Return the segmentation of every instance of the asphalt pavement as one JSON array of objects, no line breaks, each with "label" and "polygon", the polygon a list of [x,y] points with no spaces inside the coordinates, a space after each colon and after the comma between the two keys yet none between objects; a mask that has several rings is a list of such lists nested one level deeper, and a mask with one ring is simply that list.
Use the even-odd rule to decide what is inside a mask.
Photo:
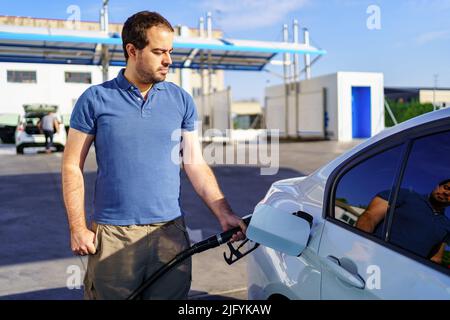
[{"label": "asphalt pavement", "polygon": [[[82,299],[82,280],[87,261],[85,257],[75,257],[71,252],[68,226],[61,192],[61,153],[45,154],[38,149],[26,151],[25,155],[16,155],[14,145],[0,145],[0,299],[14,300],[19,299]],[[301,176],[310,173],[360,142],[344,143],[325,141],[322,142],[281,143],[279,150],[279,171],[274,175],[261,175],[260,164],[231,163],[211,166],[222,189],[233,209],[240,217],[252,213],[254,207],[264,196],[272,183],[278,180]],[[226,245],[193,256],[193,278],[189,299],[247,299],[245,258],[230,266],[224,262],[223,253],[229,250]],[[221,231],[218,222],[194,191],[183,171],[181,177],[181,202],[191,240],[194,243]],[[92,211],[92,205],[96,167],[95,152],[91,149],[85,165],[86,208],[88,213]],[[255,146],[241,145],[237,148],[255,148]]]}]

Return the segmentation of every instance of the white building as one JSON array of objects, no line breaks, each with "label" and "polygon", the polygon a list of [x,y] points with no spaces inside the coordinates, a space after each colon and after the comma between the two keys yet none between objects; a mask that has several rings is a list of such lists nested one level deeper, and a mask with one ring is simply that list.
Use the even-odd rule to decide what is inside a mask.
[{"label": "white building", "polygon": [[[55,104],[59,106],[60,113],[65,116],[65,120],[70,115],[78,97],[91,85],[102,83],[102,72],[100,66],[78,65],[45,64],[33,63],[16,63],[0,62],[0,95],[2,98],[0,105],[0,114],[20,114],[23,110],[23,105],[32,103]],[[192,70],[183,71],[184,77],[190,77],[190,92],[193,96],[200,95],[201,91],[201,82],[200,71]],[[182,72],[178,69],[171,69],[166,80],[181,85],[181,76]],[[223,89],[223,71],[217,71],[213,76],[214,91]],[[115,67],[109,66],[109,79],[115,78],[122,67]]]},{"label": "white building", "polygon": [[[0,62],[0,93],[3,98],[0,104],[0,114],[17,114],[22,112],[24,104],[36,103],[57,104],[66,124],[77,99],[89,86],[103,82],[101,66],[95,65],[23,63]],[[213,70],[179,69],[171,68],[166,80],[181,86],[194,97],[211,92],[216,92],[225,90],[223,70]],[[6,28],[20,27],[25,28],[54,28],[54,30],[75,29],[81,32],[94,32],[100,30],[100,23],[79,21],[75,28],[72,23],[63,20],[7,16],[0,16],[0,24]],[[176,25],[175,34],[189,37],[198,36],[199,30]],[[114,33],[121,34],[122,24],[109,23],[109,30]],[[109,66],[109,79],[115,78],[122,67]],[[213,29],[212,36],[220,38],[223,34],[219,31]]]},{"label": "white building", "polygon": [[347,72],[338,72],[333,74],[322,76],[284,85],[273,86],[266,88],[265,109],[265,120],[268,129],[279,129],[281,137],[300,138],[325,138],[342,141],[349,141],[353,139],[371,137],[384,129],[384,109],[383,74],[379,73]]}]

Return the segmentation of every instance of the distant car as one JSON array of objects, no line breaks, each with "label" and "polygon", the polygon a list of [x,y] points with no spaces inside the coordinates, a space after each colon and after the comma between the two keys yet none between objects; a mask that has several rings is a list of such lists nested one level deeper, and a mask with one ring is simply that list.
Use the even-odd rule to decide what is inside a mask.
[{"label": "distant car", "polygon": [[13,144],[15,139],[15,131],[17,126],[19,115],[17,114],[0,114],[0,137],[1,143],[9,143]]},{"label": "distant car", "polygon": [[59,122],[59,133],[55,132],[53,139],[53,145],[56,151],[63,151],[66,143],[66,136],[67,136],[65,127],[60,115],[58,113],[58,106],[42,104],[28,104],[24,106],[24,114],[20,115],[15,134],[16,154],[23,154],[25,148],[32,147],[45,147],[45,137],[38,127],[38,122],[51,111],[55,113]]},{"label": "distant car", "polygon": [[[262,245],[248,256],[248,299],[450,299],[449,210],[450,180],[450,107],[418,117],[386,130],[364,142],[308,176],[279,181],[273,184],[263,200],[256,206],[247,233],[248,238]],[[371,219],[374,224],[363,226],[368,217],[374,217],[376,211],[379,216],[378,220]],[[385,211],[376,209],[379,203],[383,204]]]}]

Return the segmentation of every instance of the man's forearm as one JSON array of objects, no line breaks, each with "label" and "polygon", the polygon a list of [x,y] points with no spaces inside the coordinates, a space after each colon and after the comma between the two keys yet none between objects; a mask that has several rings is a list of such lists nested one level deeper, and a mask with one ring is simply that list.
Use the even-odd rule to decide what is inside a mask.
[{"label": "man's forearm", "polygon": [[84,203],[84,180],[82,172],[78,166],[68,165],[63,165],[62,172],[62,179],[63,195],[69,223],[70,230],[73,231],[86,228],[86,223]]},{"label": "man's forearm", "polygon": [[361,215],[357,221],[356,226],[357,228],[361,230],[369,233],[373,233],[375,226],[372,220],[368,214],[366,213],[365,213]]}]

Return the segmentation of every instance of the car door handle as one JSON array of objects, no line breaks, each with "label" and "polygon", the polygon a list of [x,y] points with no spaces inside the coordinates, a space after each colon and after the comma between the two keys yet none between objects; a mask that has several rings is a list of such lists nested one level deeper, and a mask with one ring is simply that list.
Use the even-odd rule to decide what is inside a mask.
[{"label": "car door handle", "polygon": [[354,287],[361,289],[365,289],[365,281],[358,273],[350,271],[343,265],[340,259],[334,256],[330,255],[325,259],[325,263],[329,270],[335,274],[340,280]]}]

